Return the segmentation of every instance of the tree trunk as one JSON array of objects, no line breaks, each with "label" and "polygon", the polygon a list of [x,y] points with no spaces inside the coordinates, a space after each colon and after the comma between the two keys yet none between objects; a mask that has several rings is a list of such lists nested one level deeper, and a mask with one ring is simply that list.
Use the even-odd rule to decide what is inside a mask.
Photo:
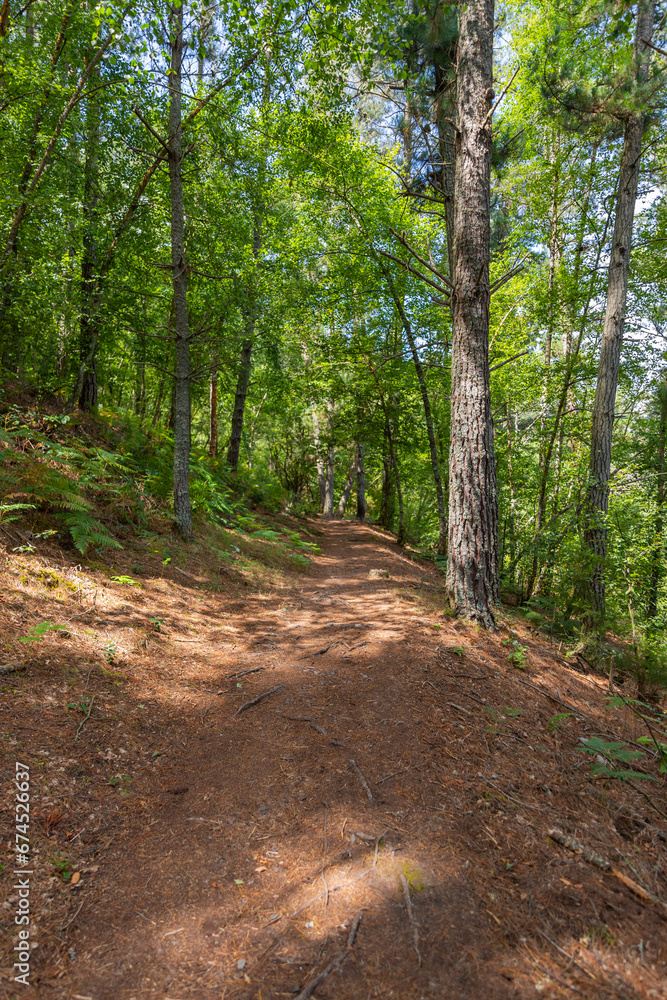
[{"label": "tree trunk", "polygon": [[324,509],[323,512],[326,517],[333,517],[334,503],[334,470],[335,452],[333,440],[334,422],[334,405],[330,400],[327,405],[328,413],[328,423],[329,443],[327,451],[326,471],[325,478]]},{"label": "tree trunk", "polygon": [[[632,235],[645,117],[638,111],[627,116],[620,168],[615,220],[609,268],[606,308],[593,410],[588,487],[587,491],[584,538],[594,563],[588,584],[592,610],[592,619],[598,629],[602,630],[605,616],[605,562],[607,550],[607,518],[614,414],[621,350],[623,341]],[[641,86],[648,78],[651,50],[641,41],[652,37],[655,9],[654,0],[639,0],[634,47],[637,81]]]},{"label": "tree trunk", "polygon": [[[234,409],[231,424],[230,438],[227,453],[227,461],[233,472],[238,472],[238,465],[243,426],[244,414],[251,369],[253,339],[246,339],[243,343],[241,353],[240,365],[237,382]],[[246,334],[252,335],[254,331],[254,313],[251,313],[246,324]]]},{"label": "tree trunk", "polygon": [[150,427],[155,428],[160,418],[162,401],[166,376],[163,374],[159,384],[157,397]]},{"label": "tree trunk", "polygon": [[134,407],[135,413],[141,420],[144,417],[146,408],[146,337],[144,332],[139,335],[137,366],[135,389],[135,394]]},{"label": "tree trunk", "polygon": [[[549,403],[550,374],[552,357],[553,339],[557,308],[555,278],[560,256],[558,224],[559,166],[554,148],[554,140],[552,136],[549,154],[549,160],[554,167],[553,190],[551,209],[551,228],[549,246],[549,312],[545,343],[544,366],[544,381],[540,412],[540,431],[542,437],[545,433]],[[546,490],[539,489],[538,494],[538,504],[535,519],[535,534],[537,538],[530,575],[526,590],[528,600],[533,595],[538,577],[540,540],[546,512]],[[539,460],[540,475],[544,472],[545,450],[541,445]]]},{"label": "tree trunk", "polygon": [[417,349],[411,325],[404,310],[402,301],[396,290],[390,275],[386,272],[394,301],[398,311],[407,337],[415,368],[422,398],[434,480],[436,489],[439,525],[438,555],[445,555],[447,550],[447,522],[441,472],[436,438],[429,395],[424,370]]},{"label": "tree trunk", "polygon": [[[80,366],[76,400],[81,410],[90,410],[98,404],[98,390],[96,363],[97,344],[99,337],[99,321],[98,316],[100,301],[96,292],[97,284],[97,249],[98,181],[100,127],[99,104],[96,95],[90,95],[86,100],[86,120],[83,207],[83,226],[81,272],[81,302],[79,358]],[[94,87],[99,84],[99,66],[90,77]]]},{"label": "tree trunk", "polygon": [[[227,455],[227,461],[233,471],[237,473],[247,393],[251,370],[255,326],[258,308],[256,283],[253,278],[250,282],[247,290],[249,303],[246,319],[245,338],[242,347],[240,364]],[[261,209],[255,207],[253,214],[253,240],[252,249],[256,265],[260,254],[262,240]]]},{"label": "tree trunk", "polygon": [[355,462],[353,460],[349,468],[345,484],[337,509],[337,513],[340,518],[344,517],[345,512],[354,483],[355,477]]},{"label": "tree trunk", "polygon": [[314,439],[316,452],[316,465],[319,495],[319,508],[320,512],[324,511],[325,503],[326,484],[325,465],[322,457],[321,442],[319,418],[315,410],[313,414]]},{"label": "tree trunk", "polygon": [[390,530],[393,528],[394,516],[394,495],[393,468],[391,458],[388,447],[388,438],[386,425],[385,423],[384,434],[383,465],[382,472],[382,487],[380,517],[380,524],[384,527]]},{"label": "tree trunk", "polygon": [[[129,5],[122,14],[113,30],[109,30],[106,39],[95,52],[82,71],[76,86],[55,125],[48,141],[43,149],[41,160],[35,167],[30,159],[26,167],[30,180],[20,192],[21,199],[14,213],[6,236],[4,248],[0,255],[0,272],[2,270],[13,253],[20,228],[27,213],[31,197],[39,185],[50,164],[61,134],[69,118],[81,99],[86,85],[90,77],[97,69],[105,53],[120,33],[125,16],[129,13]],[[65,19],[69,23],[70,16],[68,12]]]},{"label": "tree trunk", "polygon": [[657,459],[655,467],[657,475],[656,500],[656,511],[654,529],[654,544],[651,556],[651,567],[647,606],[647,617],[650,623],[656,618],[658,607],[658,597],[660,582],[663,575],[663,545],[662,540],[665,504],[667,497],[667,484],[665,484],[665,449],[667,437],[667,373],[665,373],[665,382],[659,389],[660,412],[658,434],[658,448]]},{"label": "tree trunk", "polygon": [[365,521],[366,515],[365,476],[364,459],[364,443],[358,442],[356,448],[356,468],[357,502],[357,519],[361,521]]},{"label": "tree trunk", "polygon": [[383,391],[375,370],[371,367],[371,372],[375,381],[384,415],[385,419],[385,432],[388,444],[391,463],[395,480],[396,492],[399,510],[399,520],[397,536],[397,544],[404,545],[406,536],[404,517],[404,509],[402,491],[399,470],[395,451],[390,419]]},{"label": "tree trunk", "polygon": [[218,444],[218,378],[217,361],[214,368],[211,372],[209,391],[209,453],[211,458],[215,458],[217,454]]},{"label": "tree trunk", "polygon": [[488,347],[490,286],[489,282],[491,129],[494,10],[494,0],[472,0],[460,10],[457,94],[456,193],[453,257],[454,275],[452,297],[452,369],[449,486],[449,543],[446,587],[450,605],[459,614],[495,629],[492,607],[498,598],[497,488],[490,397]]},{"label": "tree trunk", "polygon": [[171,215],[171,257],[175,346],[175,367],[173,416],[174,446],[174,512],[179,531],[185,541],[192,540],[192,517],[189,487],[189,462],[191,443],[191,369],[186,268],[184,249],[184,212],[182,178],[182,99],[183,5],[171,7],[171,63],[169,80],[170,98],[169,121],[169,164]]}]

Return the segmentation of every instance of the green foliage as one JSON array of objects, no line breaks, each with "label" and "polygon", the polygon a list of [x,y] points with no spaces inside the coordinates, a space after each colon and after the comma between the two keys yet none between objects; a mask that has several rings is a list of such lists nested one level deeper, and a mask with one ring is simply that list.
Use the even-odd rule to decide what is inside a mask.
[{"label": "green foliage", "polygon": [[66,626],[58,625],[48,622],[44,622],[35,626],[32,631],[27,636],[21,637],[19,641],[24,642],[37,642],[42,640],[49,632],[56,631],[67,631]]},{"label": "green foliage", "polygon": [[493,733],[498,732],[503,721],[508,718],[518,718],[525,710],[518,708],[509,706],[499,710],[488,707],[486,708],[486,712],[491,716],[492,722],[488,726],[489,731]]},{"label": "green foliage", "polygon": [[503,644],[507,645],[509,643],[513,647],[512,651],[508,654],[508,658],[511,664],[517,668],[524,671],[529,662],[526,657],[528,647],[521,644],[515,639],[510,640],[503,640]]},{"label": "green foliage", "polygon": [[567,719],[573,717],[574,713],[570,712],[566,712],[562,713],[557,713],[553,715],[548,724],[548,730],[552,732],[560,730],[560,729]]},{"label": "green foliage", "polygon": [[629,749],[625,743],[612,741],[608,742],[598,737],[592,737],[581,741],[582,745],[579,749],[583,752],[594,755],[596,759],[591,765],[591,775],[604,777],[610,780],[614,779],[623,781],[640,780],[655,780],[652,775],[626,768],[618,767],[619,764],[632,764],[646,758],[642,751]]}]

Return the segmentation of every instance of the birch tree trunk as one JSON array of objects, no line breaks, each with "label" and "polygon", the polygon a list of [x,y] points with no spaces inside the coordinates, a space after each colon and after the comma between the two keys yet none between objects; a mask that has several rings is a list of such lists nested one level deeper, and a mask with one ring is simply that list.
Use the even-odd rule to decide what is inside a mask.
[{"label": "birch tree trunk", "polygon": [[175,341],[175,369],[173,407],[174,458],[173,474],[175,519],[180,533],[185,541],[192,540],[192,518],[189,488],[189,461],[191,442],[191,370],[186,265],[184,250],[184,212],[182,178],[182,95],[183,3],[171,7],[171,62],[169,80],[170,99],[169,118],[169,165],[171,216],[171,259],[173,298],[173,314]]},{"label": "birch tree trunk", "polygon": [[[615,220],[608,276],[606,308],[593,410],[588,486],[586,501],[585,541],[594,562],[588,585],[593,619],[597,628],[603,628],[605,609],[605,562],[607,551],[607,519],[614,413],[621,351],[623,341],[632,235],[645,119],[644,113],[635,111],[628,115],[625,125],[624,142],[620,166]],[[643,41],[652,38],[655,10],[654,0],[640,0],[637,10],[634,50],[637,83],[641,86],[648,78],[650,63],[650,49]]]},{"label": "birch tree trunk", "polygon": [[356,448],[356,475],[357,497],[357,519],[365,522],[366,514],[365,477],[364,458],[364,443],[358,442]]},{"label": "birch tree trunk", "polygon": [[449,473],[449,540],[446,588],[450,605],[459,614],[495,629],[492,606],[498,600],[497,490],[489,382],[488,342],[490,286],[489,281],[491,128],[494,10],[494,0],[472,0],[460,9],[457,91],[457,129],[455,155],[454,286],[452,293],[452,355],[451,434]]}]

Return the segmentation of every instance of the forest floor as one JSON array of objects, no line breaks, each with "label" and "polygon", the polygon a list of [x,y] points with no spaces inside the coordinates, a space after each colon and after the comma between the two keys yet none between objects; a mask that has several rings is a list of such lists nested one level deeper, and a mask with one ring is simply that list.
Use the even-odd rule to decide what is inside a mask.
[{"label": "forest floor", "polygon": [[[303,572],[281,572],[252,586],[232,572],[223,587],[210,588],[202,549],[181,550],[178,568],[144,552],[142,579],[123,583],[138,550],[115,554],[113,571],[79,566],[66,554],[8,556],[0,576],[1,664],[20,657],[26,668],[0,677],[3,807],[1,835],[5,857],[1,996],[66,1000],[270,1000],[281,997],[351,1000],[378,998],[470,1000],[532,997],[667,998],[667,822],[633,787],[590,778],[591,757],[580,750],[580,738],[631,740],[639,735],[629,712],[606,704],[607,679],[580,672],[517,614],[500,613],[497,636],[443,615],[442,576],[373,527],[347,521],[308,521],[322,551]],[[31,766],[31,987],[12,982],[15,938],[13,777],[15,759]],[[664,781],[645,782],[654,804],[667,813]],[[46,617],[65,628],[19,644]],[[556,830],[580,843],[579,854],[558,842]]]}]

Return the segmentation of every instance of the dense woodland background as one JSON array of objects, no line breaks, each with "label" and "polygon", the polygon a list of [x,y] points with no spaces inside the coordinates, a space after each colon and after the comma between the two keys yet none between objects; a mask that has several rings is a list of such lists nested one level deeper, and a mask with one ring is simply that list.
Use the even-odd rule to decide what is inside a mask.
[{"label": "dense woodland background", "polygon": [[[452,332],[449,292],[455,265],[456,153],[465,95],[456,68],[462,44],[460,9],[440,2],[372,0],[331,5],[269,0],[256,8],[234,0],[213,3],[4,1],[0,18],[0,365],[5,387],[0,474],[3,518],[29,527],[32,539],[57,530],[84,551],[122,544],[123,530],[140,530],[150,509],[169,507],[186,539],[201,518],[232,519],[250,505],[371,518],[444,565],[447,560]],[[603,629],[626,639],[640,678],[664,672],[667,385],[665,306],[667,223],[664,112],[667,25],[662,5],[550,0],[484,4],[476,0],[465,9],[495,17],[493,90],[486,93],[490,164],[490,299],[488,361],[497,481],[498,573],[503,601],[528,604],[534,621],[604,660]],[[632,235],[627,288],[613,279],[613,236],[622,212]],[[615,409],[609,479],[599,478],[591,438]],[[624,339],[615,389],[613,346],[600,350],[611,316]],[[109,445],[87,439],[91,410]]]}]

